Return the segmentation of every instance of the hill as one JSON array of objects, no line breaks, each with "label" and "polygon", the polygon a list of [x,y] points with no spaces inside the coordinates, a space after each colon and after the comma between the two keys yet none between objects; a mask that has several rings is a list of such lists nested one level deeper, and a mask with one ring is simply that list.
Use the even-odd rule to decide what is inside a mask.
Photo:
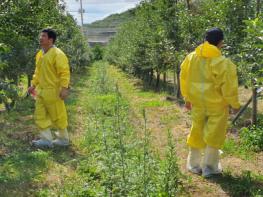
[{"label": "hill", "polygon": [[89,28],[114,28],[118,27],[122,24],[130,20],[134,17],[135,13],[135,8],[131,9],[130,9],[122,13],[118,14],[113,14],[109,16],[102,20],[96,21],[93,23],[89,24],[85,24],[84,27]]},{"label": "hill", "polygon": [[117,30],[122,24],[127,22],[135,17],[135,12],[136,8],[134,8],[119,14],[113,14],[109,16],[102,20],[96,21],[94,23],[90,24],[85,24],[84,26],[84,30],[89,42],[90,46],[93,46],[97,44],[104,45],[106,45],[112,37],[116,34]]}]

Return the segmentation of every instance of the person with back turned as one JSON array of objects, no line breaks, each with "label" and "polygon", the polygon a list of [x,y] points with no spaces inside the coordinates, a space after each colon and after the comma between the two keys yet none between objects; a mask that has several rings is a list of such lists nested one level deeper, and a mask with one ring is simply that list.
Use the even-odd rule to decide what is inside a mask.
[{"label": "person with back turned", "polygon": [[[229,117],[229,105],[236,113],[240,107],[238,99],[238,83],[236,67],[230,60],[222,56],[220,49],[222,48],[224,36],[222,30],[218,28],[212,28],[206,32],[205,42],[196,48],[194,52],[190,53],[185,59],[181,65],[180,82],[181,80],[181,91],[185,101],[185,107],[191,111],[192,125],[190,133],[187,139],[187,143],[189,147],[189,152],[187,160],[187,169],[191,172],[201,174],[205,177],[209,177],[215,174],[220,174],[222,170],[219,160],[219,150],[222,146],[226,138],[228,115]],[[202,162],[202,153],[204,150],[204,157]]]}]

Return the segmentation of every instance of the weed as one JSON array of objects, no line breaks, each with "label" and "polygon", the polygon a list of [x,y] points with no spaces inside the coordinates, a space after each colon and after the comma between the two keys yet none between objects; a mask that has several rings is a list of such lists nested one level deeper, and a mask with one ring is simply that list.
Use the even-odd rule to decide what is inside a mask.
[{"label": "weed", "polygon": [[242,143],[239,142],[241,141],[232,137],[228,137],[225,142],[223,147],[224,155],[228,154],[229,155],[233,155],[241,158],[245,160],[251,160],[254,156],[254,152],[253,154],[252,150],[248,150]]},{"label": "weed", "polygon": [[248,128],[243,128],[240,135],[241,139],[241,143],[248,149],[258,152],[263,150],[263,127],[260,126],[258,127],[253,126]]}]

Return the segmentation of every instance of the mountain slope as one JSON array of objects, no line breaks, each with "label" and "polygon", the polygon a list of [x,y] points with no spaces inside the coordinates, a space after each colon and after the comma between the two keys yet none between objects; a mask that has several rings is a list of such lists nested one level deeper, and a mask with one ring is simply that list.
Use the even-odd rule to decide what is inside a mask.
[{"label": "mountain slope", "polygon": [[93,23],[89,24],[85,24],[84,27],[87,28],[114,28],[118,27],[122,24],[129,21],[130,20],[135,16],[135,8],[131,9],[130,9],[122,13],[118,14],[113,14],[109,16],[102,20],[96,21]]}]

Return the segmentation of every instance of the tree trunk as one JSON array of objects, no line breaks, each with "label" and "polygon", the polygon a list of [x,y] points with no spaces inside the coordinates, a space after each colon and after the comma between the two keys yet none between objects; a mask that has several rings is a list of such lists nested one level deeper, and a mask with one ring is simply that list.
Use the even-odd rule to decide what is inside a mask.
[{"label": "tree trunk", "polygon": [[190,10],[190,0],[186,0],[188,10]]},{"label": "tree trunk", "polygon": [[151,68],[150,75],[150,80],[149,85],[153,84],[152,83],[153,77],[154,77],[154,73],[152,69]]},{"label": "tree trunk", "polygon": [[167,73],[165,71],[163,74],[163,82],[166,83],[167,81]]},{"label": "tree trunk", "polygon": [[173,85],[174,89],[174,95],[176,95],[176,67],[174,64],[173,75],[173,79],[174,87]]},{"label": "tree trunk", "polygon": [[156,86],[156,90],[159,90],[160,78],[160,73],[158,71],[157,73]]},{"label": "tree trunk", "polygon": [[252,96],[253,94],[252,99],[252,124],[255,125],[257,124],[257,88],[253,88],[253,91],[252,94],[253,92]]},{"label": "tree trunk", "polygon": [[166,85],[167,81],[167,75],[165,71],[163,74],[163,79],[164,87],[166,90],[166,86],[167,84]]},{"label": "tree trunk", "polygon": [[257,0],[257,9],[256,14],[258,18],[260,13],[261,7],[261,2],[260,1],[262,0]]}]

